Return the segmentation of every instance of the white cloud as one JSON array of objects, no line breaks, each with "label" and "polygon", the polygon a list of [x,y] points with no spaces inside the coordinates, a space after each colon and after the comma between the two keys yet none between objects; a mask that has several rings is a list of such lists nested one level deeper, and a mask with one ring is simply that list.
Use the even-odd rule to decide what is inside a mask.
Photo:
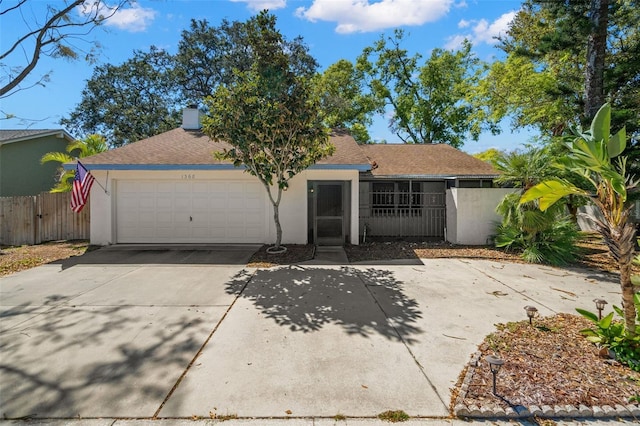
[{"label": "white cloud", "polygon": [[469,39],[469,37],[464,35],[459,34],[449,37],[446,42],[444,48],[448,50],[455,50],[459,49],[462,45],[465,39]]},{"label": "white cloud", "polygon": [[230,0],[233,2],[239,2],[246,3],[248,8],[254,11],[260,11],[265,9],[274,10],[280,9],[286,7],[286,0]]},{"label": "white cloud", "polygon": [[466,28],[470,26],[471,24],[471,22],[463,19],[458,24],[458,28]]},{"label": "white cloud", "polygon": [[[154,19],[155,19],[157,12],[150,8],[145,8],[134,2],[131,7],[127,8],[122,7],[113,12],[114,6],[107,5],[100,1],[98,12],[99,15],[108,16],[104,21],[104,25],[108,26],[112,26],[128,32],[144,32]],[[78,7],[78,12],[81,14],[95,13],[96,4],[87,2],[83,5]]]},{"label": "white cloud", "polygon": [[421,25],[428,22],[436,21],[448,13],[454,0],[381,0],[373,3],[368,0],[315,0],[309,8],[299,7],[296,12],[297,16],[315,22],[319,20],[324,21],[337,22],[336,33],[370,32],[401,26]]},{"label": "white cloud", "polygon": [[470,27],[473,23],[472,32],[467,34],[458,34],[448,38],[445,48],[454,50],[460,47],[464,39],[467,39],[475,45],[484,43],[492,45],[497,42],[496,38],[506,34],[512,21],[516,15],[517,11],[512,11],[502,15],[497,19],[491,23],[484,19],[477,21],[469,21],[463,20],[459,22],[458,27],[463,28]]}]

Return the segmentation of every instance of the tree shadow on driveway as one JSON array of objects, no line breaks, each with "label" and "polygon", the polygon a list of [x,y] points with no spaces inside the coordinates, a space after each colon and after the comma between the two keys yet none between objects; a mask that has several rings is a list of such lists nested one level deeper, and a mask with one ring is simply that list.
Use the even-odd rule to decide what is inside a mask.
[{"label": "tree shadow on driveway", "polygon": [[[242,272],[227,284],[226,291],[231,294],[241,293],[240,297],[248,299],[267,317],[279,325],[287,327],[292,331],[306,333],[318,331],[328,324],[334,324],[342,327],[347,334],[368,337],[374,334],[379,334],[390,340],[403,341],[407,344],[416,343],[415,337],[424,331],[415,324],[422,316],[417,301],[407,296],[403,291],[403,283],[395,278],[393,272],[376,268],[360,269],[348,267],[335,268],[290,266],[281,268],[259,269],[247,283],[246,272]],[[379,301],[369,289],[370,286],[383,287],[385,291],[380,293],[389,300]]]},{"label": "tree shadow on driveway", "polygon": [[0,334],[0,412],[6,418],[36,417],[41,418],[100,417],[151,417],[201,346],[211,327],[206,314],[194,314],[186,308],[172,312],[158,308],[135,309],[121,306],[79,306],[64,304],[53,308],[18,326]]}]

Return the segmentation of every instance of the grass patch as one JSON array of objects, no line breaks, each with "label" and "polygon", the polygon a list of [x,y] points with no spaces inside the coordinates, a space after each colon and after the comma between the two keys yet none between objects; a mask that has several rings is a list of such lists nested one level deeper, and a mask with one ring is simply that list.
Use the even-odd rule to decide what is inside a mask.
[{"label": "grass patch", "polygon": [[26,269],[29,269],[33,267],[38,266],[44,262],[43,258],[37,257],[28,257],[9,262],[0,266],[0,274],[3,274]]},{"label": "grass patch", "polygon": [[408,414],[401,410],[388,410],[377,415],[380,420],[391,422],[402,422],[407,421],[410,417]]},{"label": "grass patch", "polygon": [[346,421],[346,416],[338,413],[333,417],[334,421]]}]

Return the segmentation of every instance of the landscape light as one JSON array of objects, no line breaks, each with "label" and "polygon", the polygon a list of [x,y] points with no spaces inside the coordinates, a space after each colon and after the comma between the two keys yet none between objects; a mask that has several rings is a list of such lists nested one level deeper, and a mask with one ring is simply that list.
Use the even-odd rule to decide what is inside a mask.
[{"label": "landscape light", "polygon": [[530,324],[532,324],[532,319],[538,315],[538,311],[536,307],[528,305],[524,307],[524,308],[529,319]]},{"label": "landscape light", "polygon": [[598,310],[598,318],[601,319],[602,319],[602,312],[608,302],[606,300],[597,298],[592,301],[595,302],[597,310]]},{"label": "landscape light", "polygon": [[493,394],[497,397],[496,384],[496,378],[497,374],[504,363],[504,360],[495,355],[487,355],[484,359],[488,362],[493,378]]}]

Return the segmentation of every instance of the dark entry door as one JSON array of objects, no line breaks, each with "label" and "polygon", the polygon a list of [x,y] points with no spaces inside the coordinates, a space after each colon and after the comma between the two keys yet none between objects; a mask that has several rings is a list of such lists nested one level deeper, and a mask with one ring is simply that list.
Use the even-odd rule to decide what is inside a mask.
[{"label": "dark entry door", "polygon": [[317,245],[344,245],[344,207],[343,202],[344,194],[344,183],[340,182],[334,183],[328,183],[316,182],[315,211],[315,239]]}]

